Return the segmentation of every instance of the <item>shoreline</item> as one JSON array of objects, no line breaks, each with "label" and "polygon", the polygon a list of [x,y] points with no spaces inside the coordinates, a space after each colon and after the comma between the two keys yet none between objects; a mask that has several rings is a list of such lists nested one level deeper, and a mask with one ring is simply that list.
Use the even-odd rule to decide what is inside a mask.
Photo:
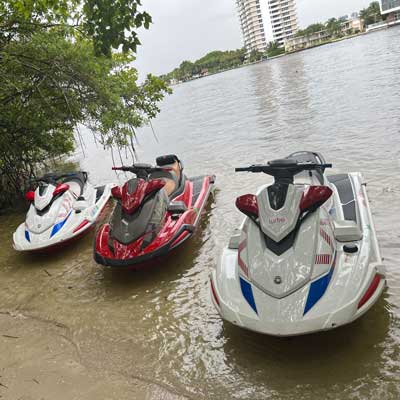
[{"label": "shoreline", "polygon": [[265,59],[258,60],[251,63],[247,63],[234,67],[211,73],[207,74],[207,75],[191,79],[174,84],[170,84],[171,87],[179,86],[180,85],[202,79],[219,74],[221,74],[233,70],[239,69],[266,62],[276,59],[288,56],[316,48],[331,44],[333,44],[352,39],[369,34],[378,32],[383,29],[388,29],[394,26],[385,26],[384,28],[371,30],[372,31],[366,31],[351,35],[347,35],[343,37],[339,38],[331,39],[323,43],[297,50],[281,54],[273,57],[269,57]]}]

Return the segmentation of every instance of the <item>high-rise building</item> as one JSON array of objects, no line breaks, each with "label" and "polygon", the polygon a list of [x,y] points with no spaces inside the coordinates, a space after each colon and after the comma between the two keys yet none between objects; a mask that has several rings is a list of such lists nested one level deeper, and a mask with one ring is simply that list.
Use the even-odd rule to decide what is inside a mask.
[{"label": "high-rise building", "polygon": [[380,0],[380,2],[381,10],[382,14],[387,15],[388,20],[396,20],[400,19],[400,0]]},{"label": "high-rise building", "polygon": [[267,49],[268,43],[277,41],[282,47],[286,40],[292,37],[297,32],[298,28],[296,4],[296,0],[236,0],[243,35],[244,43],[248,53],[253,50],[257,50],[263,52]]}]

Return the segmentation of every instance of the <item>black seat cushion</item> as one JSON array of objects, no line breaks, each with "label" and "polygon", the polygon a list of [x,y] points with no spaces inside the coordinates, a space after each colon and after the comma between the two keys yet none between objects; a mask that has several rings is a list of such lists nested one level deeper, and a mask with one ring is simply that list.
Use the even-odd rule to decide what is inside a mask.
[{"label": "black seat cushion", "polygon": [[177,160],[177,162],[181,162],[180,161],[176,155],[170,154],[171,155],[166,155],[160,156],[156,158],[156,162],[158,166],[163,166],[171,164],[174,164]]},{"label": "black seat cushion", "polygon": [[75,173],[71,173],[69,177],[64,178],[62,182],[70,185],[71,190],[75,193],[78,198],[82,195],[85,183],[87,182],[87,173],[85,172],[77,172]]}]

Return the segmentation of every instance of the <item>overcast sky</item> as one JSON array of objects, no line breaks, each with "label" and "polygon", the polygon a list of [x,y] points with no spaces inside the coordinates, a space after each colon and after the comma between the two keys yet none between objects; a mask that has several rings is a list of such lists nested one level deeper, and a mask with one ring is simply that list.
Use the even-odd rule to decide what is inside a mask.
[{"label": "overcast sky", "polygon": [[[138,49],[136,65],[142,75],[150,72],[157,75],[168,72],[177,66],[184,60],[196,60],[212,50],[224,50],[242,47],[242,40],[239,22],[236,11],[235,0],[142,0],[143,8],[153,16],[153,23],[148,31],[140,31],[140,37],[142,44]],[[324,21],[333,16],[338,17],[366,7],[373,0],[297,0],[298,14],[300,27],[304,27],[312,23]]]}]

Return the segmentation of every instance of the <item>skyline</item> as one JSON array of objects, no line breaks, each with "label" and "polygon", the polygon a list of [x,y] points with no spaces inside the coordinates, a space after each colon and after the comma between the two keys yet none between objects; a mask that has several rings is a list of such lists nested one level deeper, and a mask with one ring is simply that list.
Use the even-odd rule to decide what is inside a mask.
[{"label": "skyline", "polygon": [[[138,47],[137,58],[134,64],[142,78],[148,73],[158,75],[169,72],[186,60],[193,61],[214,50],[229,50],[243,47],[243,40],[236,8],[235,0],[183,0],[170,0],[166,2],[162,0],[150,0],[143,3],[143,8],[153,16],[153,23],[148,30],[140,30],[139,35],[142,45]],[[297,0],[299,27],[303,28],[312,23],[323,22],[332,17],[338,17],[361,9],[369,5],[372,0],[337,0],[333,2],[329,0]]]}]

